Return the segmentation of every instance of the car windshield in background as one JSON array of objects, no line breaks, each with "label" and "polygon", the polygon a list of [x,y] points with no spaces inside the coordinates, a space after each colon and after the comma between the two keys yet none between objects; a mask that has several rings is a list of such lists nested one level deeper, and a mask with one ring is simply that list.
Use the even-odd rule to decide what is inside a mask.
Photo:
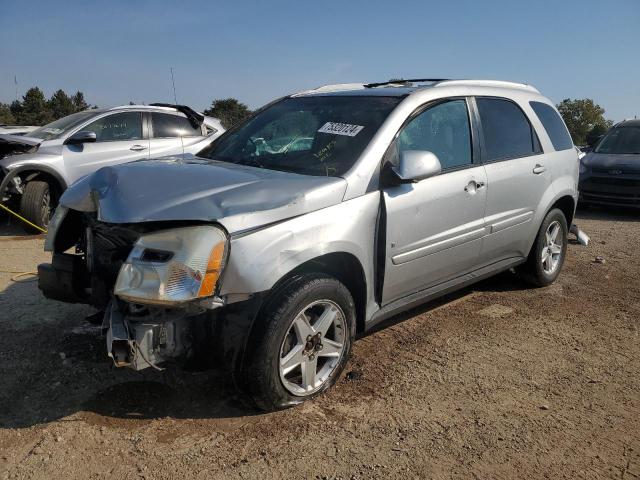
[{"label": "car windshield in background", "polygon": [[382,123],[401,99],[400,97],[332,96],[305,97],[287,98],[267,108],[235,130],[197,154],[208,159],[315,176],[340,176],[347,172],[358,158]]},{"label": "car windshield in background", "polygon": [[26,134],[25,136],[47,140],[56,139],[85,121],[96,115],[96,112],[78,112],[59,119],[55,121]]},{"label": "car windshield in background", "polygon": [[595,150],[596,153],[607,154],[640,154],[640,127],[634,126],[621,126],[613,129],[604,137]]}]

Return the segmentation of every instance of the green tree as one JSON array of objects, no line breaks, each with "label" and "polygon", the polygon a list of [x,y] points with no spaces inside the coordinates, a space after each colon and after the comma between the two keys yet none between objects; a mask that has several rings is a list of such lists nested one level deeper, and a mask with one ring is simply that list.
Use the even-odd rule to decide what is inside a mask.
[{"label": "green tree", "polygon": [[83,92],[78,91],[71,97],[76,112],[86,110],[90,108],[90,105],[85,101]]},{"label": "green tree", "polygon": [[20,116],[22,112],[22,104],[19,100],[14,100],[9,107],[12,115],[13,115],[14,119],[14,120],[17,124]]},{"label": "green tree", "polygon": [[71,98],[61,89],[60,89],[54,93],[48,102],[48,106],[52,114],[54,119],[61,118],[76,112],[77,111]]},{"label": "green tree", "polygon": [[10,125],[15,123],[15,118],[13,114],[9,105],[2,103],[0,103],[0,124],[8,124]]},{"label": "green tree", "polygon": [[227,129],[231,127],[247,117],[252,113],[246,105],[233,98],[229,98],[225,99],[217,99],[213,101],[211,107],[203,112],[206,115],[220,119],[223,126]]},{"label": "green tree", "polygon": [[24,125],[43,125],[52,121],[53,117],[46,100],[43,92],[37,87],[31,87],[26,93],[21,104],[21,110],[19,115],[17,118],[19,124]]},{"label": "green tree", "polygon": [[605,111],[602,107],[594,103],[592,99],[565,99],[558,105],[558,109],[564,120],[568,128],[575,145],[583,145],[587,144],[588,137],[593,138],[594,135],[589,136],[592,131],[598,132],[603,130],[605,131],[614,123],[610,120],[608,120],[604,117]]}]

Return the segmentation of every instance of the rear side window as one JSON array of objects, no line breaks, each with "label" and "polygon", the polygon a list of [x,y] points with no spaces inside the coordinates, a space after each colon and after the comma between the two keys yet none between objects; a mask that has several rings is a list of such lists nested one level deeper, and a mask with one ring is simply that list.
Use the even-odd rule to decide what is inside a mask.
[{"label": "rear side window", "polygon": [[193,127],[186,117],[175,115],[153,112],[152,111],[151,116],[153,133],[153,137],[158,138],[180,137],[191,136],[201,136],[202,132],[200,127],[197,128]]},{"label": "rear side window", "polygon": [[493,161],[526,156],[539,152],[537,141],[533,130],[527,118],[521,109],[513,102],[505,99],[489,98],[477,98],[476,101],[480,117],[484,139],[486,161]]},{"label": "rear side window", "polygon": [[573,148],[573,142],[562,119],[556,110],[548,104],[532,101],[530,105],[543,125],[556,151],[565,150]]}]

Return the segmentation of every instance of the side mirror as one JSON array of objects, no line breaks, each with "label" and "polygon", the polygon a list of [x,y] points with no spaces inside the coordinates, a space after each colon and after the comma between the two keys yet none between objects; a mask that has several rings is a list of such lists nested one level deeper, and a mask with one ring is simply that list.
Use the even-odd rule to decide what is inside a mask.
[{"label": "side mirror", "polygon": [[396,175],[402,183],[413,183],[437,175],[441,172],[441,165],[439,160],[435,154],[429,151],[413,150],[408,150],[401,153],[399,161],[399,166],[393,169]]},{"label": "side mirror", "polygon": [[87,143],[92,143],[96,142],[97,138],[96,133],[92,131],[79,131],[74,134],[65,140],[64,144],[71,145],[77,145]]}]

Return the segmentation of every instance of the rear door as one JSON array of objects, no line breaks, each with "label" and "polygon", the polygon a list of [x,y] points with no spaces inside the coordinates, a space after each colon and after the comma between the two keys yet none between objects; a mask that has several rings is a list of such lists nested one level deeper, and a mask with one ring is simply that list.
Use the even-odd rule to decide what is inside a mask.
[{"label": "rear door", "polygon": [[72,182],[103,167],[148,158],[149,154],[149,141],[143,133],[142,118],[141,112],[129,111],[106,115],[81,128],[82,131],[92,131],[96,133],[96,142],[77,145],[63,145],[63,157],[67,171]]},{"label": "rear door", "polygon": [[488,181],[486,215],[487,235],[484,240],[480,260],[482,265],[490,264],[501,260],[526,256],[537,227],[533,222],[536,211],[551,181],[550,170],[536,133],[523,109],[511,99],[492,97],[476,97],[475,101],[481,134],[481,147]]},{"label": "rear door", "polygon": [[484,214],[487,191],[485,169],[479,160],[477,145],[472,134],[468,104],[465,98],[453,98],[429,105],[414,114],[400,131],[387,156],[389,163],[396,163],[403,150],[424,150],[433,152],[441,161],[442,174],[415,183],[385,186],[383,192],[386,215],[386,254],[382,303],[385,304],[473,270],[478,260],[484,229]]},{"label": "rear door", "polygon": [[192,125],[184,115],[179,113],[174,113],[150,112],[148,115],[150,126],[151,135],[150,142],[151,157],[154,158],[171,155],[180,155],[184,153],[184,149],[198,142],[202,141],[203,137],[202,130],[202,126]]}]

